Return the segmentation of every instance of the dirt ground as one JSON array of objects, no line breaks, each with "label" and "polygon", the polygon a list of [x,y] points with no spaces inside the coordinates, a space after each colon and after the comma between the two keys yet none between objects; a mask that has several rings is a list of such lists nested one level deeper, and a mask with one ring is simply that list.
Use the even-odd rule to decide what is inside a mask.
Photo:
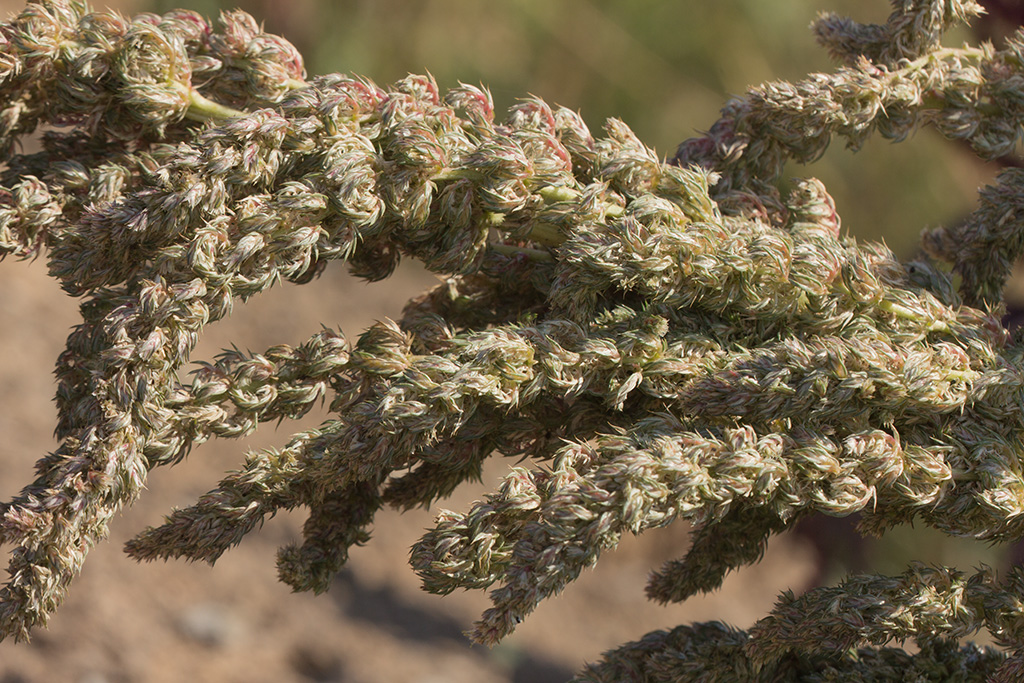
[{"label": "dirt ground", "polygon": [[[322,418],[313,415],[301,423],[267,428],[245,442],[208,442],[177,467],[153,472],[141,501],[115,521],[110,539],[92,551],[65,604],[29,644],[0,643],[0,683],[128,683],[215,682],[478,683],[563,681],[603,651],[653,630],[695,621],[718,620],[746,628],[771,607],[780,589],[802,590],[814,574],[811,549],[788,536],[774,540],[763,563],[733,575],[719,592],[666,609],[647,602],[642,594],[648,572],[687,549],[687,530],[680,525],[625,541],[560,596],[541,607],[515,634],[493,650],[471,645],[462,634],[488,604],[485,594],[425,595],[407,562],[408,547],[430,524],[435,511],[378,515],[372,542],[354,551],[350,564],[326,595],[294,594],[276,579],[274,549],[299,537],[302,512],[280,515],[212,566],[176,562],[139,565],[121,553],[122,543],[147,526],[158,523],[172,507],[186,505],[215,485],[224,471],[238,465],[246,449],[284,444],[289,434]],[[53,364],[77,315],[77,303],[61,293],[42,260],[32,263],[6,261],[0,267],[0,498],[7,500],[31,480],[34,462],[54,447]],[[337,266],[309,286],[282,286],[238,308],[232,318],[210,327],[194,359],[209,359],[229,344],[256,351],[278,343],[299,344],[325,324],[353,336],[383,316],[396,316],[407,298],[433,284],[434,277],[407,266],[394,279],[371,286],[354,280]],[[444,506],[463,510],[486,489],[461,491]],[[508,464],[496,461],[487,473],[490,484],[501,477]],[[1,16],[21,6],[21,1],[0,1]]]}]

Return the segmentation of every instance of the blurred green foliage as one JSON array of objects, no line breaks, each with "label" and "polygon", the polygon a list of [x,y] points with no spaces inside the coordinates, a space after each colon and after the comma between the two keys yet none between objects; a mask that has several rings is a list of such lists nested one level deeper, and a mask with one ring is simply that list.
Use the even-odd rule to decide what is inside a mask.
[{"label": "blurred green foliage", "polygon": [[[670,156],[678,142],[710,126],[729,97],[773,78],[790,80],[833,67],[806,27],[819,11],[836,11],[864,21],[884,21],[889,11],[888,2],[844,0],[637,0],[629,2],[606,0],[412,0],[149,0],[156,12],[184,5],[208,16],[237,6],[253,14],[270,31],[286,36],[305,54],[309,74],[339,71],[360,74],[384,85],[411,73],[430,72],[444,89],[461,82],[486,85],[493,93],[498,111],[531,94],[580,111],[594,130],[609,116],[620,117],[663,156]],[[921,227],[954,221],[971,210],[977,187],[992,173],[968,154],[926,130],[897,147],[882,139],[874,140],[855,155],[838,145],[812,168],[793,167],[791,175],[821,177],[835,197],[846,228],[860,238],[882,239],[901,256],[913,255]]]}]

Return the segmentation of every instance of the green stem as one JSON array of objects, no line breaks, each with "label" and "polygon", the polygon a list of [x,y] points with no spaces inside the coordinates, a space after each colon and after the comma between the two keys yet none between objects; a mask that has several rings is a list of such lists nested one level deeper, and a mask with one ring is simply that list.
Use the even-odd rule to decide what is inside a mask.
[{"label": "green stem", "polygon": [[556,247],[562,244],[566,238],[560,229],[555,225],[546,222],[538,221],[532,225],[531,229],[528,236],[530,240],[542,245],[549,247]]},{"label": "green stem", "polygon": [[431,180],[436,182],[440,181],[459,180],[465,179],[477,182],[483,181],[485,177],[481,172],[475,170],[462,168],[446,168],[431,176]]},{"label": "green stem", "polygon": [[[536,221],[531,228],[527,238],[533,241],[548,247],[556,247],[562,244],[566,238],[557,226],[546,222]],[[499,213],[489,212],[484,214],[484,219],[489,227],[499,230],[508,230],[502,227],[505,220],[505,214]]]},{"label": "green stem", "polygon": [[193,88],[189,88],[189,95],[190,104],[185,116],[189,119],[197,121],[216,120],[223,120],[245,116],[246,112],[234,109],[210,100]]},{"label": "green stem", "polygon": [[[918,313],[901,305],[886,299],[882,299],[878,304],[879,308],[900,318],[918,321],[922,320],[922,316]],[[942,321],[936,320],[929,323],[927,329],[929,331],[940,331],[945,332],[949,331],[948,325]]]},{"label": "green stem", "polygon": [[545,201],[549,205],[554,203],[575,201],[579,198],[580,192],[565,186],[546,186],[539,189],[538,193]]},{"label": "green stem", "polygon": [[[538,189],[537,193],[543,198],[547,205],[558,203],[573,202],[578,201],[582,194],[580,191],[564,186],[548,186]],[[605,216],[612,218],[618,218],[625,214],[625,209],[621,206],[607,202],[602,202],[601,207]]]},{"label": "green stem", "polygon": [[[188,88],[188,94],[190,105],[186,113],[186,118],[196,121],[222,120],[244,116],[249,112],[234,109],[218,103],[205,97],[194,88]],[[308,82],[298,79],[287,79],[286,86],[291,90],[299,90],[309,86]],[[183,91],[186,86],[179,86]]]}]

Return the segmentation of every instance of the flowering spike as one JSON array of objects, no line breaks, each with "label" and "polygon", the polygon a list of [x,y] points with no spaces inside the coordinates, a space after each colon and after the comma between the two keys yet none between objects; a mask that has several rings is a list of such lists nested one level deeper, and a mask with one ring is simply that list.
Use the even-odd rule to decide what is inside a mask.
[{"label": "flowering spike", "polygon": [[[730,102],[706,135],[684,142],[669,164],[617,119],[595,137],[579,114],[529,97],[496,119],[488,91],[464,84],[444,94],[431,76],[409,76],[388,87],[339,73],[307,79],[299,52],[242,12],[225,12],[215,26],[187,10],[127,19],[68,0],[34,0],[0,30],[0,255],[45,258],[64,290],[82,299],[81,317],[57,363],[60,448],[37,463],[37,479],[0,508],[0,542],[12,546],[9,581],[0,592],[0,636],[24,639],[54,611],[113,515],[141,494],[149,468],[175,463],[210,437],[239,438],[269,420],[295,419],[322,402],[332,415],[320,428],[296,434],[281,448],[253,453],[215,488],[126,544],[136,560],[179,557],[212,562],[277,510],[308,508],[302,540],[279,550],[279,577],[297,590],[326,591],[353,547],[366,542],[378,508],[430,506],[479,473],[492,454],[520,460],[497,489],[464,512],[445,511],[412,550],[410,561],[429,592],[495,587],[472,638],[492,645],[622,539],[684,519],[696,530],[689,550],[652,577],[647,594],[662,603],[716,589],[729,571],[759,561],[770,538],[808,515],[859,516],[863,534],[913,520],[952,535],[1004,541],[1024,536],[1023,428],[1024,340],[999,324],[1000,288],[1023,249],[1019,172],[1002,173],[963,226],[934,228],[923,237],[928,258],[902,264],[887,248],[844,236],[834,201],[818,179],[794,180],[787,195],[777,187],[788,161],[813,162],[838,135],[855,149],[874,133],[897,141],[928,125],[990,159],[1014,148],[1021,133],[1023,44],[1011,38],[1005,48],[941,48],[940,33],[980,11],[968,0],[900,0],[886,25],[866,26],[824,15],[815,31],[843,64],[833,73],[763,85]],[[897,577],[864,575],[783,600],[747,634],[713,623],[649,634],[589,666],[577,680],[799,680],[809,670],[822,680],[938,680],[955,670],[967,681],[1018,679],[1024,645],[1020,607],[1024,575],[915,565]],[[410,302],[398,321],[383,320],[355,337],[324,329],[297,347],[278,345],[252,355],[230,350],[178,380],[204,328],[282,280],[307,283],[333,259],[368,280],[387,277],[402,257],[420,259],[443,283]],[[983,628],[1008,652],[955,644]],[[41,151],[14,155],[19,140],[45,123]],[[880,646],[903,637],[917,640],[917,655]]]}]

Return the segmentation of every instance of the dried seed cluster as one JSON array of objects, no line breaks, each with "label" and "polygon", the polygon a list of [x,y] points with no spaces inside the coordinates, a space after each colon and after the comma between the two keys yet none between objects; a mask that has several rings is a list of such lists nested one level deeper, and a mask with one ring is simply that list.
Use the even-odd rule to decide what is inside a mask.
[{"label": "dried seed cluster", "polygon": [[[671,602],[718,587],[728,571],[759,560],[768,538],[808,514],[861,515],[866,534],[914,519],[955,535],[1002,541],[1021,538],[1024,515],[1024,342],[1002,330],[997,316],[1002,283],[1024,248],[1024,174],[1004,172],[965,224],[924,234],[929,260],[902,264],[885,247],[846,238],[831,198],[819,180],[799,180],[785,197],[776,187],[786,160],[813,161],[837,134],[856,147],[874,132],[897,140],[926,124],[992,158],[1017,145],[1023,113],[1024,37],[1011,38],[1005,49],[940,46],[941,32],[981,11],[973,1],[900,0],[887,25],[866,26],[825,14],[815,31],[843,66],[797,83],[771,83],[731,102],[707,135],[683,143],[672,163],[664,163],[617,120],[596,139],[576,113],[526,99],[497,122],[488,92],[465,85],[442,95],[430,77],[411,76],[386,89],[342,74],[306,79],[299,53],[240,12],[224,14],[215,27],[189,11],[124,19],[70,0],[34,0],[0,30],[0,252],[22,258],[43,254],[67,293],[83,298],[82,317],[58,362],[59,450],[38,462],[38,479],[0,509],[0,542],[14,546],[9,581],[0,593],[0,634],[22,640],[54,610],[112,515],[138,495],[150,467],[173,463],[207,438],[244,436],[266,420],[300,417],[319,401],[329,402],[332,419],[275,450],[255,453],[210,492],[127,544],[135,559],[184,557],[212,562],[270,514],[284,508],[308,507],[303,543],[279,551],[280,578],[298,590],[325,591],[382,506],[430,505],[476,475],[489,455],[525,458],[493,493],[464,513],[445,511],[412,551],[411,562],[429,592],[493,587],[492,605],[472,632],[476,641],[494,644],[622,537],[684,519],[696,528],[691,550],[652,576],[649,597]],[[899,577],[859,576],[782,602],[747,634],[712,623],[650,634],[587,667],[578,680],[905,680],[906,671],[936,682],[955,669],[966,680],[1015,680],[1024,667],[1023,575],[915,566]],[[352,341],[327,328],[296,348],[279,345],[255,356],[232,351],[198,367],[190,384],[177,380],[203,328],[281,280],[306,282],[336,259],[367,279],[387,278],[403,254],[446,276],[445,283],[409,303],[401,320],[378,323]],[[1006,647],[1001,651],[956,646],[956,639],[986,628]],[[17,154],[18,141],[41,124],[51,124],[39,153]],[[905,637],[918,640],[916,656],[882,646]]]}]

